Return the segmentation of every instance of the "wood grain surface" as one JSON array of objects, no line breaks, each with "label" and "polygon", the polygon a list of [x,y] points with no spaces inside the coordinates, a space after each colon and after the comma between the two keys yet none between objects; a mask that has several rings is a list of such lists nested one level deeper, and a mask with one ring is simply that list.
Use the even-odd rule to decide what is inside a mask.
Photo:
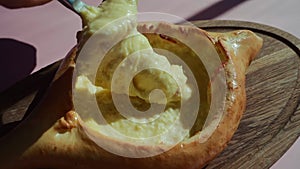
[{"label": "wood grain surface", "polygon": [[[205,168],[268,168],[278,160],[288,149],[300,135],[300,58],[300,40],[293,36],[285,32],[269,26],[247,22],[233,21],[216,21],[198,21],[193,23],[208,31],[222,32],[239,29],[250,29],[264,39],[264,45],[259,55],[252,63],[248,69],[246,77],[247,107],[237,131],[226,149]],[[56,71],[58,67],[59,63],[54,63],[23,80],[0,94],[0,116],[2,120],[0,124],[0,136],[10,131],[13,127],[17,125],[24,115],[26,116],[39,101]]]},{"label": "wood grain surface", "polygon": [[300,135],[300,106],[299,102],[300,98],[300,53],[299,49],[300,45],[300,40],[289,34],[280,30],[264,25],[246,22],[232,21],[200,21],[194,23],[198,26],[209,31],[227,31],[239,29],[250,29],[264,39],[264,45],[259,55],[252,63],[248,69],[246,77],[247,107],[237,131],[226,149],[215,159],[205,168],[268,168],[273,164],[281,157]]}]

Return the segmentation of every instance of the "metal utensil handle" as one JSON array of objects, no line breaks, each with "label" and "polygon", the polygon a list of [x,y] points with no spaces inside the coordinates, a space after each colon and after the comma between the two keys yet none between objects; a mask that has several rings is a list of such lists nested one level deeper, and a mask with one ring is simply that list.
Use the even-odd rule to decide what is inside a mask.
[{"label": "metal utensil handle", "polygon": [[58,0],[59,2],[67,8],[78,14],[80,14],[81,11],[86,5],[83,1],[79,0]]}]

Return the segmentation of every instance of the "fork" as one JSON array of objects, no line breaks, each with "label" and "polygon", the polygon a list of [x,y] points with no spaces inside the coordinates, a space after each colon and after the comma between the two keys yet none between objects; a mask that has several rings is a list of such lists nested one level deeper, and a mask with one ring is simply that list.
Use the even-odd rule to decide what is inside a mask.
[{"label": "fork", "polygon": [[87,6],[83,1],[79,0],[58,0],[59,2],[67,8],[71,10],[77,14],[80,15],[80,12]]}]

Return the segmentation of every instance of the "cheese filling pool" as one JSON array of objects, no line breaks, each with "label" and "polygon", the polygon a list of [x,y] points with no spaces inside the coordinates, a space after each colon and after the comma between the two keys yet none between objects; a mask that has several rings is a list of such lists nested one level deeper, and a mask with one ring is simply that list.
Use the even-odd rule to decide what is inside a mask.
[{"label": "cheese filling pool", "polygon": [[[102,124],[96,120],[97,113],[93,115],[92,110],[88,105],[79,105],[81,112],[77,112],[83,120],[85,125],[110,137],[114,137],[112,133],[106,130],[107,124],[119,132],[127,137],[138,138],[144,138],[158,136],[172,128],[176,131],[176,128],[180,128],[183,133],[178,133],[176,137],[188,137],[189,129],[183,129],[184,125],[179,123],[175,124],[180,115],[180,105],[191,97],[192,90],[187,83],[187,77],[184,73],[182,66],[171,64],[166,57],[158,54],[153,50],[147,38],[137,31],[137,24],[136,20],[137,8],[137,4],[136,0],[107,0],[97,7],[86,6],[81,13],[84,27],[83,31],[79,35],[79,52],[86,44],[90,37],[95,36],[99,36],[93,45],[100,46],[106,45],[123,36],[123,40],[119,41],[109,49],[99,64],[94,80],[89,73],[82,73],[76,77],[75,88],[77,94],[84,100],[88,100],[92,97],[96,97],[99,108],[107,123]],[[161,111],[148,116],[145,113],[145,118],[139,119],[139,122],[123,116],[117,109],[113,99],[111,94],[115,94],[121,97],[129,97],[131,105],[136,109],[142,112],[147,110],[153,105],[165,105],[162,113]],[[80,69],[90,68],[89,58],[98,57],[98,50],[91,49],[87,54],[85,63],[81,64]],[[172,144],[176,138],[161,138],[166,136],[162,136],[156,139],[157,143]],[[151,93],[158,88],[161,92],[157,94]]]}]

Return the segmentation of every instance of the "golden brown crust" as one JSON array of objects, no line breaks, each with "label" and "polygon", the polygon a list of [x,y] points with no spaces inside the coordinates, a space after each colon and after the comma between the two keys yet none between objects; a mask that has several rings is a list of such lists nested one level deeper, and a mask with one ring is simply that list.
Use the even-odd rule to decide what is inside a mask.
[{"label": "golden brown crust", "polygon": [[[224,116],[214,132],[205,142],[201,142],[196,138],[200,135],[197,134],[190,139],[159,155],[147,158],[128,158],[119,156],[109,153],[98,146],[87,136],[83,125],[81,125],[80,119],[74,114],[71,93],[72,73],[74,69],[74,61],[76,54],[76,49],[73,49],[71,53],[67,56],[56,76],[48,93],[41,104],[33,113],[32,118],[26,121],[12,133],[5,138],[0,140],[0,146],[7,145],[4,152],[12,151],[17,152],[12,154],[6,158],[6,162],[12,159],[17,161],[13,163],[12,168],[37,168],[41,167],[56,168],[117,168],[142,168],[146,169],[155,168],[170,168],[174,169],[191,168],[201,168],[222,151],[236,130],[245,108],[246,99],[245,88],[245,71],[250,62],[255,56],[262,45],[262,40],[253,33],[249,31],[237,31],[223,34],[219,33],[208,33],[202,30],[186,26],[176,26],[164,23],[157,23],[148,25],[144,24],[139,27],[143,29],[165,29],[180,32],[182,35],[185,32],[199,34],[203,34],[208,37],[218,50],[226,72],[227,91]],[[28,143],[22,147],[15,145],[19,143],[10,141],[27,137],[21,135],[22,132],[28,132],[29,135],[35,135]],[[34,125],[39,128],[41,122],[42,127],[34,133],[30,131]],[[102,136],[98,136],[107,141],[118,141]],[[120,146],[132,146],[127,143],[119,142]],[[145,146],[141,147],[146,150],[152,147]],[[36,121],[37,119],[41,120],[40,123]],[[237,43],[239,47],[232,44]]]}]

